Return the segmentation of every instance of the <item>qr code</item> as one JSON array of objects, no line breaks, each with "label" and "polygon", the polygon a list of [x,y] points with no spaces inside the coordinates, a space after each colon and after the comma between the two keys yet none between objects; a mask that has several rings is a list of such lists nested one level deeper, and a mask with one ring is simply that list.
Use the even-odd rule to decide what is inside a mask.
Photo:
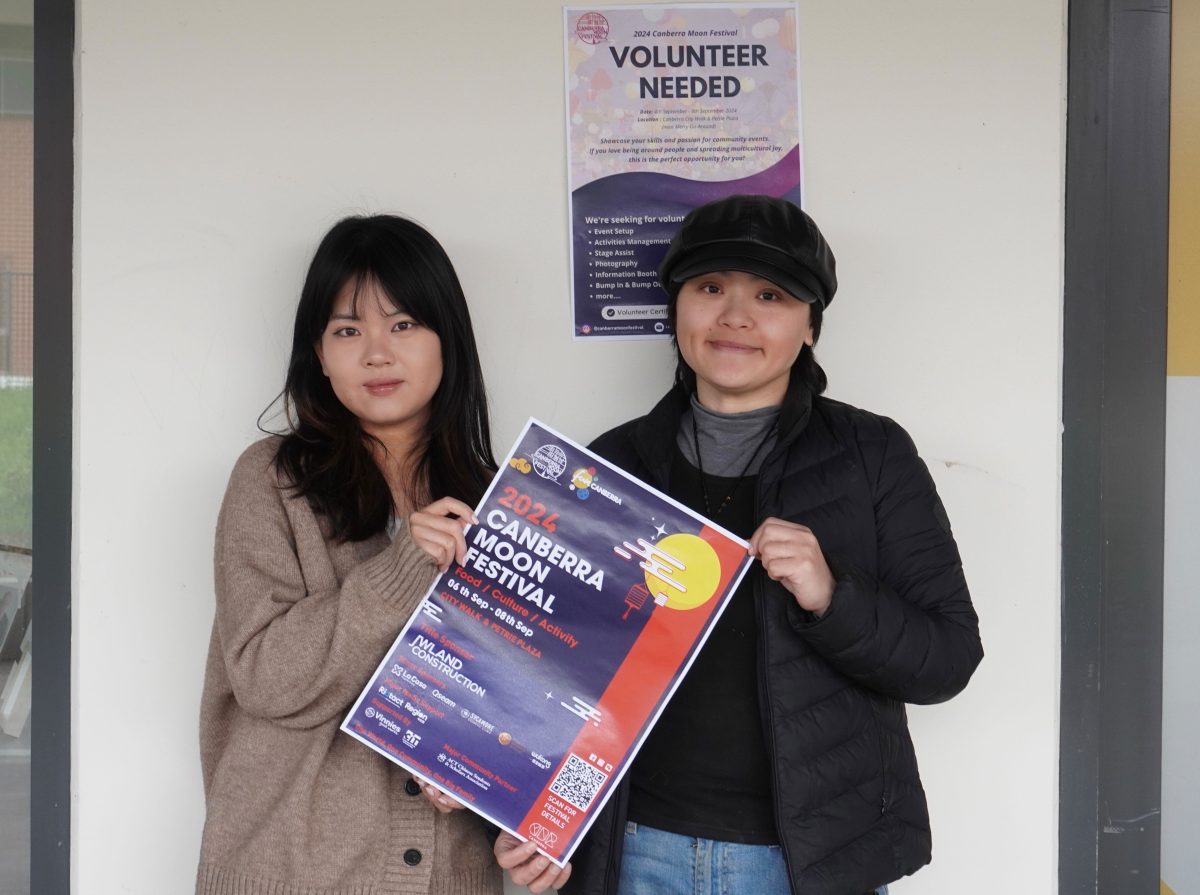
[{"label": "qr code", "polygon": [[550,785],[550,791],[581,811],[586,811],[609,776],[574,754],[571,754]]}]

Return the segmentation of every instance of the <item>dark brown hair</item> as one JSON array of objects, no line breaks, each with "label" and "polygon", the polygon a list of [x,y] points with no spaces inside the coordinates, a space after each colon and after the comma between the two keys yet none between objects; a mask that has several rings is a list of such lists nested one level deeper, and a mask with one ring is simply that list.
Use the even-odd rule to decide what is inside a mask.
[{"label": "dark brown hair", "polygon": [[311,262],[296,311],[292,348],[282,399],[288,425],[276,457],[276,466],[330,523],[336,539],[361,540],[385,529],[395,508],[387,483],[372,454],[369,435],[337,398],[322,370],[315,348],[331,316],[337,295],[350,282],[357,292],[366,283],[377,285],[393,304],[440,337],[443,366],[442,379],[432,399],[424,448],[409,464],[413,476],[406,485],[407,497],[416,505],[432,497],[453,496],[473,505],[482,495],[496,467],[491,448],[486,393],[470,317],[463,291],[448,256],[435,238],[415,222],[391,215],[347,218],[337,223],[322,239]]}]

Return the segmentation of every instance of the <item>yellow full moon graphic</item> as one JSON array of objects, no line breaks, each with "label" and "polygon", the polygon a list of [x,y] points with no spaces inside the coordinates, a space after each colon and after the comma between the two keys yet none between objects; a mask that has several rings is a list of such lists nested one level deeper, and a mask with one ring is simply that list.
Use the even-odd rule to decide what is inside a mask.
[{"label": "yellow full moon graphic", "polygon": [[[666,536],[654,545],[657,554],[656,558],[664,570],[661,577],[648,571],[645,575],[646,584],[652,596],[662,605],[674,610],[690,610],[707,602],[714,594],[720,580],[721,568],[720,561],[713,547],[698,535],[678,533]],[[678,561],[684,567],[680,570],[667,557]],[[667,602],[661,603],[661,596],[665,596]]]}]

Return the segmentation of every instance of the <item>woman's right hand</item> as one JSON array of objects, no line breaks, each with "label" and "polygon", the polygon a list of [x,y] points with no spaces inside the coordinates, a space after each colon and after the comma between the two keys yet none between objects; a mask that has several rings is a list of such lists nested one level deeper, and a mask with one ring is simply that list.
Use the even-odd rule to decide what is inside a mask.
[{"label": "woman's right hand", "polygon": [[431,783],[425,783],[416,779],[417,784],[421,786],[422,794],[439,813],[447,814],[456,810],[461,810],[465,808],[463,804]]},{"label": "woman's right hand", "polygon": [[409,532],[414,542],[432,557],[439,570],[445,572],[453,560],[461,564],[466,560],[465,530],[469,524],[477,524],[478,520],[471,508],[462,501],[446,496],[409,515]]},{"label": "woman's right hand", "polygon": [[545,856],[537,852],[536,842],[529,840],[523,842],[507,832],[501,832],[494,846],[494,853],[500,867],[508,871],[514,884],[527,887],[531,892],[540,893],[550,889],[558,890],[566,883],[571,873],[571,867],[569,863],[560,869]]}]

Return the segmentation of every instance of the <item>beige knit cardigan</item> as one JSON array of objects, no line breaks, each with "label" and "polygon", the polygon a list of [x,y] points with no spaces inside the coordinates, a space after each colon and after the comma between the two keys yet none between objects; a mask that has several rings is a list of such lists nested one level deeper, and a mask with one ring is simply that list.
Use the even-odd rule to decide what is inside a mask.
[{"label": "beige knit cardigan", "polygon": [[338,730],[340,722],[435,576],[433,561],[401,530],[393,542],[382,534],[364,542],[338,543],[330,540],[326,521],[315,516],[307,501],[284,489],[272,465],[279,439],[265,439],[247,449],[234,467],[218,522],[215,555],[216,612],[207,663],[200,719],[201,760],[207,808],[196,891],[205,895],[426,895],[470,895],[502,892],[502,880],[479,819],[466,810],[441,815],[408,783],[409,774]]}]

